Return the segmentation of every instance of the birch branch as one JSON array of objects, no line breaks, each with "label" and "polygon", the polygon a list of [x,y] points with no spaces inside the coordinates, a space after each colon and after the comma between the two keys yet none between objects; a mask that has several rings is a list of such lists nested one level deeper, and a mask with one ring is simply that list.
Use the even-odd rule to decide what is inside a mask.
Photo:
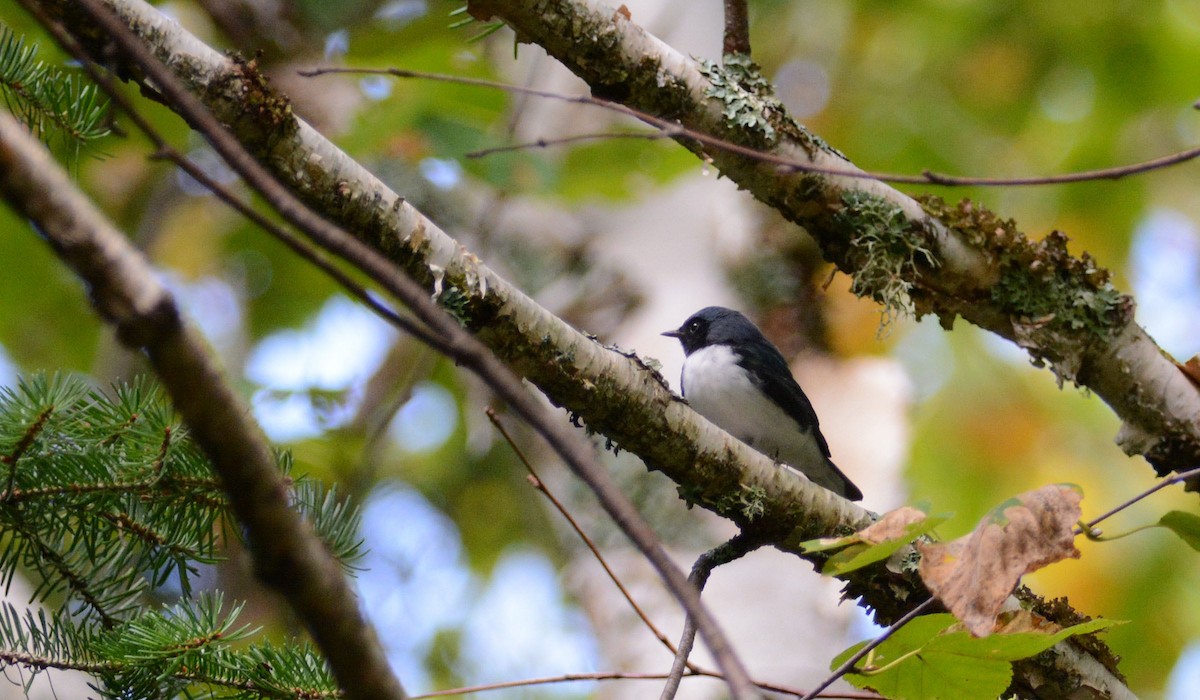
[{"label": "birch branch", "polygon": [[741,87],[739,69],[703,65],[668,46],[623,15],[600,4],[573,0],[474,0],[468,4],[475,18],[497,17],[511,25],[520,41],[538,44],[591,86],[593,94],[730,142],[813,167],[814,173],[779,167],[676,137],[683,146],[708,156],[721,173],[805,229],[818,241],[826,258],[853,277],[855,290],[894,309],[936,315],[948,329],[957,316],[1018,344],[1036,364],[1048,364],[1058,379],[1088,388],[1103,399],[1123,421],[1116,441],[1129,455],[1143,454],[1161,475],[1200,465],[1200,391],[1133,319],[1134,301],[1111,287],[1107,273],[1088,256],[1069,256],[1064,235],[1054,231],[1041,242],[1030,242],[1016,225],[968,201],[950,207],[934,197],[918,201],[878,181],[818,172],[858,170],[845,157],[797,123],[767,89],[754,92]]}]

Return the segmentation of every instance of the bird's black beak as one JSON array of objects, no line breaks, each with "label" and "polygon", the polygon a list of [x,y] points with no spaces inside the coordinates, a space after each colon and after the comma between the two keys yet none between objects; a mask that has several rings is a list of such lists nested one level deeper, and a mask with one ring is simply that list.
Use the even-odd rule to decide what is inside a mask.
[{"label": "bird's black beak", "polygon": [[682,335],[682,332],[679,330],[671,330],[661,333],[662,336],[670,337],[679,339]]}]

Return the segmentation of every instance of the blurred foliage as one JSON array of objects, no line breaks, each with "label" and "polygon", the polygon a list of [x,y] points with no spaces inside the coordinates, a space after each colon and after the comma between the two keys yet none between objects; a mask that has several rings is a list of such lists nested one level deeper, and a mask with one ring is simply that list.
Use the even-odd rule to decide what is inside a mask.
[{"label": "blurred foliage", "polygon": [[[937,0],[752,0],[753,53],[769,78],[804,64],[828,81],[827,95],[802,122],[868,170],[1003,177],[1051,174],[1145,160],[1200,142],[1194,68],[1200,61],[1200,8],[1187,0],[1136,2]],[[427,71],[525,84],[550,67],[538,48],[520,44],[514,63],[511,31],[469,44],[476,27],[450,28],[459,1],[333,3],[307,0],[285,4],[287,22],[299,31],[303,53],[265,58],[265,69],[295,101],[297,111],[479,254],[552,306],[587,307],[592,298],[562,300],[579,289],[580,268],[592,266],[586,231],[564,231],[549,214],[543,227],[501,223],[501,203],[514,203],[551,213],[649,200],[680,176],[702,172],[703,165],[670,142],[623,139],[534,148],[469,159],[471,151],[561,135],[640,128],[578,109],[563,123],[545,117],[542,101],[488,89],[421,80],[343,76],[296,79],[295,65],[329,64]],[[811,283],[824,314],[809,324],[841,355],[910,353],[918,394],[909,482],[911,498],[957,514],[939,533],[959,535],[1004,497],[1051,481],[1081,484],[1086,514],[1094,515],[1152,484],[1152,471],[1111,444],[1118,420],[1099,400],[1069,388],[1059,391],[1048,372],[1033,370],[1016,350],[961,323],[951,334],[902,321],[889,337],[878,339],[879,306],[848,294],[849,280],[839,274],[820,292],[829,272],[795,249],[796,237],[775,235],[743,261],[732,277],[748,301],[766,308],[786,304],[793,290]],[[407,482],[457,523],[470,567],[484,577],[509,548],[526,541],[561,562],[560,536],[508,446],[496,440],[482,413],[488,395],[450,364],[403,349],[347,386],[310,388],[311,394],[356,416],[291,444],[300,470],[368,492],[379,481]],[[216,278],[233,289],[241,313],[233,340],[220,345],[235,377],[254,345],[277,331],[304,327],[335,290],[322,276],[210,200],[182,191],[171,168],[148,159],[144,139],[134,134],[102,140],[106,161],[82,163],[78,177],[115,222],[183,283]],[[1081,543],[1084,558],[1039,572],[1031,582],[1046,595],[1066,595],[1086,613],[1136,621],[1108,633],[1136,692],[1155,693],[1183,645],[1200,635],[1200,582],[1193,552],[1166,532],[1147,532],[1110,544]],[[1128,289],[1127,257],[1135,226],[1153,208],[1168,207],[1200,220],[1192,164],[1115,182],[1020,188],[905,188],[982,201],[1037,238],[1058,227],[1070,235],[1072,252],[1090,251]],[[0,277],[0,344],[20,369],[65,368],[104,373],[115,347],[85,304],[84,293],[25,224],[0,208],[0,260],[20,262]],[[431,381],[451,394],[460,408],[446,442],[428,451],[408,450],[388,435],[391,419],[420,381]],[[695,533],[671,486],[622,461],[621,473],[681,539]],[[425,649],[430,675],[447,682],[460,679],[461,630],[446,629]],[[232,46],[199,4],[182,0],[162,5],[211,45],[252,53],[258,46]],[[1154,521],[1170,508],[1194,509],[1194,496],[1163,492],[1117,520],[1112,530]],[[140,98],[137,103],[172,142],[195,154],[206,150],[170,111]],[[39,58],[55,64],[63,56],[10,0],[0,0],[3,21],[40,46]],[[628,2],[636,22],[653,15],[642,3]],[[693,4],[674,0],[683,11],[674,21],[685,24]],[[779,264],[780,254],[802,266],[801,273]],[[585,93],[578,83],[562,83],[567,94]],[[374,379],[395,389],[373,394]],[[242,379],[247,395],[265,389]],[[428,175],[448,167],[447,181]],[[712,59],[720,37],[710,37]]]}]

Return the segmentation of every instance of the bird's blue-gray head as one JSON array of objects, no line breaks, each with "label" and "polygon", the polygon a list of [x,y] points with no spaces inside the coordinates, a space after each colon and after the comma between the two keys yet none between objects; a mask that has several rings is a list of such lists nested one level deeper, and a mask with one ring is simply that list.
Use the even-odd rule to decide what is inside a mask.
[{"label": "bird's blue-gray head", "polygon": [[678,329],[662,333],[662,335],[677,338],[681,343],[686,356],[698,350],[711,345],[738,345],[758,341],[765,342],[765,338],[756,326],[746,317],[738,311],[718,306],[711,306],[700,310],[687,319]]}]

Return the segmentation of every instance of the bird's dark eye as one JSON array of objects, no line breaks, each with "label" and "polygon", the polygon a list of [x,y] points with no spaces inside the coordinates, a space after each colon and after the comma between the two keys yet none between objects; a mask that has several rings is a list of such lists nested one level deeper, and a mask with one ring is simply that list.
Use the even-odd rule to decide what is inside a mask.
[{"label": "bird's dark eye", "polygon": [[692,321],[688,326],[689,332],[695,333],[700,331],[703,325],[701,320],[697,319]]}]

